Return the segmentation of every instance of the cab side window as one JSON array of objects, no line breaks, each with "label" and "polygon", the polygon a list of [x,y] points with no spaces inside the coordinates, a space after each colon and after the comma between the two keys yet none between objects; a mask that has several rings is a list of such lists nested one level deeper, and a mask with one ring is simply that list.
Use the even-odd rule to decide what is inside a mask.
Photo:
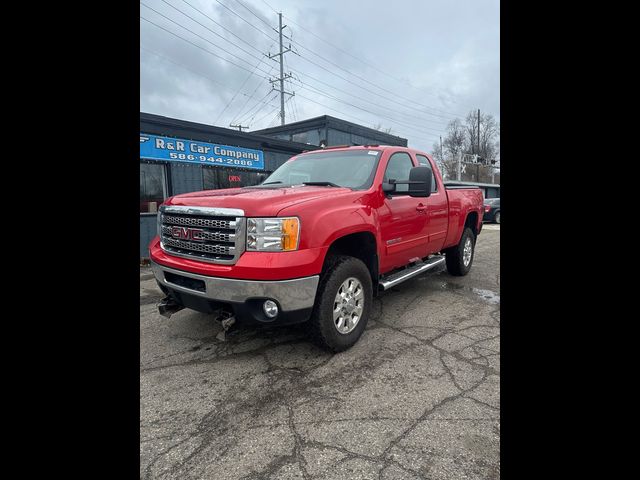
[{"label": "cab side window", "polygon": [[[391,180],[402,181],[408,181],[411,168],[413,167],[413,163],[409,154],[405,152],[397,152],[391,156],[386,168],[383,180],[383,182],[387,183]],[[400,184],[396,186],[396,192],[407,192],[409,186],[406,184]]]},{"label": "cab side window", "polygon": [[437,192],[437,183],[436,179],[435,172],[433,169],[433,167],[429,161],[428,158],[422,155],[416,154],[417,159],[420,165],[423,165],[428,166],[432,168],[432,183],[431,192]]}]

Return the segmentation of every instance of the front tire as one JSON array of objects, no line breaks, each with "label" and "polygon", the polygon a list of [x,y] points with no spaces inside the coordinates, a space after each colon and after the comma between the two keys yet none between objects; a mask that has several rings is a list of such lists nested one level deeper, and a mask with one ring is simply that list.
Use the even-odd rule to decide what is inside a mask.
[{"label": "front tire", "polygon": [[448,272],[452,275],[457,276],[464,276],[470,271],[475,251],[475,236],[473,232],[470,228],[466,227],[463,232],[459,244],[448,249],[445,253],[446,264]]},{"label": "front tire", "polygon": [[310,321],[312,338],[318,345],[327,350],[334,352],[344,351],[354,345],[365,330],[372,304],[372,281],[369,271],[363,262],[357,258],[346,256],[336,256],[329,260],[329,265],[319,284],[315,305]]},{"label": "front tire", "polygon": [[494,221],[496,224],[500,224],[500,211],[497,211],[494,216]]}]

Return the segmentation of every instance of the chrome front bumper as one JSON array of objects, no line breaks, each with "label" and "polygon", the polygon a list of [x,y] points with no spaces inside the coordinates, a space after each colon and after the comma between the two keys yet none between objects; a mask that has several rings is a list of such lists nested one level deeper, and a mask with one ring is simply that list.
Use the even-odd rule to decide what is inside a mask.
[{"label": "chrome front bumper", "polygon": [[[252,298],[266,298],[276,300],[283,311],[291,311],[312,308],[314,303],[319,280],[319,275],[289,280],[275,281],[254,281],[204,276],[166,267],[151,261],[151,267],[155,277],[160,284],[176,290],[211,300],[226,302],[241,303]],[[203,281],[205,285],[205,292],[196,290],[172,283],[166,280],[165,272],[189,278]]]}]

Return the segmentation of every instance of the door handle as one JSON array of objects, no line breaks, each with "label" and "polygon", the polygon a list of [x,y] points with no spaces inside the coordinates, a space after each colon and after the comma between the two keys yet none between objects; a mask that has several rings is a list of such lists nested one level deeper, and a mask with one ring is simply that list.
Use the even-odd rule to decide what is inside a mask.
[{"label": "door handle", "polygon": [[427,210],[427,206],[426,206],[421,203],[416,207],[416,210],[419,212],[423,212]]}]

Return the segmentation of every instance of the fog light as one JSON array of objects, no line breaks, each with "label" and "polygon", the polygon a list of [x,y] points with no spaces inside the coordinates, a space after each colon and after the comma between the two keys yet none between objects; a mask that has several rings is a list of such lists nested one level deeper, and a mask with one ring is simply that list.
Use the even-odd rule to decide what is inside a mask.
[{"label": "fog light", "polygon": [[278,307],[276,303],[274,301],[270,300],[266,300],[263,305],[263,309],[265,314],[268,318],[274,318],[277,316],[278,312]]}]

